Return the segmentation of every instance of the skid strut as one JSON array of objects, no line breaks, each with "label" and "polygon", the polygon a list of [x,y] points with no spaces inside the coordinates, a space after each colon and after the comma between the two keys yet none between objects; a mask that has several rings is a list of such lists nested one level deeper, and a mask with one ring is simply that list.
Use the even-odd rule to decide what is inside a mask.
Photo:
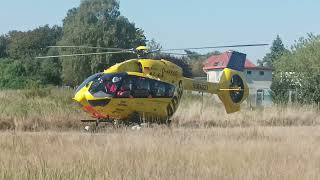
[{"label": "skid strut", "polygon": [[[95,123],[94,131],[95,130],[96,130],[100,123],[110,123],[114,124],[115,121],[110,119],[98,119],[96,120],[81,120],[81,122],[86,123]],[[85,129],[87,130],[86,127]]]}]

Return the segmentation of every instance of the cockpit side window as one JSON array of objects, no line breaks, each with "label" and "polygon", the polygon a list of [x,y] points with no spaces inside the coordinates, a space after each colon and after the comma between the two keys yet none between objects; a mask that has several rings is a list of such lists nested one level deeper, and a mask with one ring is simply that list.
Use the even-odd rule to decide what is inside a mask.
[{"label": "cockpit side window", "polygon": [[166,88],[164,83],[157,81],[153,81],[152,83],[151,90],[153,97],[165,97],[165,90]]},{"label": "cockpit side window", "polygon": [[96,97],[113,97],[118,94],[116,93],[119,91],[119,87],[120,87],[122,83],[122,78],[123,80],[124,76],[123,74],[105,74],[104,76],[100,77],[93,82],[89,90],[92,95]]},{"label": "cockpit side window", "polygon": [[175,87],[172,85],[164,82],[158,81],[153,80],[151,87],[151,90],[153,97],[158,98],[172,98],[174,94]]},{"label": "cockpit side window", "polygon": [[133,97],[140,98],[149,98],[147,97],[151,98],[150,94],[150,90],[149,79],[141,77],[134,77],[133,80],[134,84],[133,82]]},{"label": "cockpit side window", "polygon": [[124,78],[122,82],[120,87],[119,88],[117,92],[117,97],[120,98],[133,98],[132,93],[133,82],[131,78]]}]

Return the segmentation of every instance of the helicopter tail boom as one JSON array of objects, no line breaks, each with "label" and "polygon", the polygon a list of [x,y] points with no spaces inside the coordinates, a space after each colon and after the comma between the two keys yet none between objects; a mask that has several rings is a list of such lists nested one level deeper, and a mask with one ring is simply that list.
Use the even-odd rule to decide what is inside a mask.
[{"label": "helicopter tail boom", "polygon": [[204,92],[213,94],[217,94],[220,99],[224,105],[227,113],[232,113],[240,110],[240,105],[247,97],[249,93],[248,86],[244,77],[243,74],[246,58],[246,54],[241,53],[234,51],[230,53],[230,57],[227,65],[223,70],[219,83],[214,83],[210,82],[200,81],[185,78],[184,85],[184,89],[188,90]]},{"label": "helicopter tail boom", "polygon": [[210,82],[202,81],[186,78],[184,80],[184,89],[187,90],[202,92],[213,94],[217,94],[220,99],[224,105],[227,113],[231,113],[236,112],[240,110],[240,105],[247,97],[249,93],[248,87],[245,79],[244,79],[241,71],[234,70],[229,68],[225,68],[220,79],[219,83],[214,83]]}]

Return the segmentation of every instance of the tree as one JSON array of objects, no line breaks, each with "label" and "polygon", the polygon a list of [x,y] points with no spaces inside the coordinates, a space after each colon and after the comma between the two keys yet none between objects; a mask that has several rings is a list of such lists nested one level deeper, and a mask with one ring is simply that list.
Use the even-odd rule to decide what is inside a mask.
[{"label": "tree", "polygon": [[8,40],[6,36],[5,35],[1,35],[0,38],[0,58],[4,58],[7,57],[7,50]]},{"label": "tree", "polygon": [[39,80],[43,78],[42,67],[46,67],[47,64],[43,65],[41,64],[45,61],[35,59],[36,56],[47,55],[48,50],[47,46],[55,45],[57,41],[61,38],[62,34],[62,28],[58,26],[48,27],[50,26],[46,25],[35,29],[24,32],[18,31],[10,31],[8,34],[8,54],[11,59],[22,62],[26,72],[26,76],[30,78]]},{"label": "tree", "polygon": [[[142,30],[138,28],[136,28],[134,24],[129,22],[128,19],[120,15],[118,1],[114,0],[83,0],[78,8],[74,8],[68,11],[67,17],[63,21],[63,36],[59,44],[64,45],[74,45],[102,47],[131,48],[141,45],[145,45],[146,40]],[[62,74],[63,80],[67,85],[75,86],[88,76],[93,73],[104,70],[107,67],[127,59],[135,57],[133,54],[115,54],[113,55],[101,55],[81,57],[76,57],[64,58],[62,61]],[[63,49],[59,52],[64,54],[97,52],[102,52],[102,49],[76,49],[72,50],[68,49]]]},{"label": "tree", "polygon": [[[156,40],[155,39],[151,39],[151,40],[147,42],[147,47],[149,47],[151,51],[152,50],[160,50],[162,49],[162,45],[161,47],[160,43],[156,42]],[[161,55],[161,51],[156,51],[148,55],[148,58],[152,58],[150,59],[157,57],[159,57]]]},{"label": "tree", "polygon": [[[47,84],[60,85],[62,82],[61,76],[61,72],[62,66],[61,68],[61,63],[59,60],[59,58],[52,58],[48,59],[44,59],[42,63],[41,64],[41,80],[42,84]],[[57,49],[51,49],[48,51],[48,55],[57,55],[58,53]]]},{"label": "tree", "polygon": [[162,47],[161,44],[157,42],[156,41],[155,39],[151,39],[151,40],[147,42],[147,46],[152,50],[155,50],[160,49],[161,51]]},{"label": "tree", "polygon": [[262,60],[258,60],[258,65],[261,66],[274,67],[274,63],[281,58],[282,55],[289,52],[284,46],[282,41],[279,35],[278,34],[275,40],[274,40],[270,49],[271,52],[266,54],[266,55]]},{"label": "tree", "polygon": [[192,70],[193,77],[205,77],[206,75],[206,74],[203,69],[205,63],[208,58],[213,55],[217,55],[221,53],[218,51],[211,52],[206,54],[200,54],[196,52],[188,50],[185,50],[185,51],[187,55],[188,63],[190,66]]},{"label": "tree", "polygon": [[13,61],[8,59],[4,59],[0,64],[0,66],[3,72],[1,73],[0,74],[0,88],[18,89],[25,87],[27,80],[26,75],[26,71],[22,62],[18,61]]},{"label": "tree", "polygon": [[10,57],[10,58],[20,60],[28,59],[32,59],[37,56],[41,54],[46,54],[48,50],[46,47],[51,45],[55,45],[57,41],[61,38],[62,34],[62,28],[58,26],[54,26],[51,28],[47,25],[45,25],[45,26],[37,28],[36,29],[25,32],[17,31],[12,31],[8,33],[8,53]]},{"label": "tree", "polygon": [[0,36],[0,58],[7,58],[2,60],[2,73],[0,74],[0,78],[1,86],[7,88],[24,88],[28,83],[26,82],[32,82],[46,84],[50,83],[57,84],[59,80],[52,80],[52,77],[50,77],[50,73],[55,73],[56,76],[60,77],[58,68],[53,68],[53,64],[47,62],[51,60],[38,60],[33,57],[41,55],[47,55],[48,50],[47,46],[55,45],[57,41],[61,38],[62,34],[62,28],[58,26],[48,27],[50,26],[47,25],[31,30],[25,32],[19,31],[11,31],[5,35]]},{"label": "tree", "polygon": [[298,42],[292,47],[291,52],[285,54],[279,59],[274,63],[275,69],[272,89],[276,95],[274,95],[276,102],[288,102],[288,94],[289,90],[296,91],[297,95],[297,101],[301,103],[320,103],[320,36],[316,36],[312,34],[308,34],[308,38],[300,38]]}]

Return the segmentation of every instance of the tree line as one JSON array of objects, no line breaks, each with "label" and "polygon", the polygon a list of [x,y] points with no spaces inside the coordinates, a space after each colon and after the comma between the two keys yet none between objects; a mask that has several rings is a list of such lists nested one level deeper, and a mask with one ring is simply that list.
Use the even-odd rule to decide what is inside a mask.
[{"label": "tree line", "polygon": [[[47,48],[48,46],[59,45],[68,45],[100,47],[131,48],[146,44],[146,38],[142,29],[138,28],[125,17],[120,14],[119,7],[119,2],[116,0],[83,0],[79,7],[70,9],[63,21],[62,27],[45,25],[35,29],[26,32],[18,31],[11,31],[4,35],[0,35],[0,67],[2,70],[0,73],[0,88],[10,88],[14,89],[25,88],[36,86],[44,86],[49,84],[56,85],[66,85],[74,87],[80,84],[85,78],[94,73],[103,71],[106,68],[130,58],[137,58],[132,54],[115,54],[74,57],[54,58],[44,59],[35,59],[35,57],[40,56],[66,54],[103,52],[99,49],[87,49],[83,48],[71,49],[66,49]],[[185,75],[191,76],[191,70],[186,64],[184,59],[172,56],[167,57],[175,63],[182,65]]]},{"label": "tree line", "polygon": [[[47,48],[48,46],[59,45],[71,45],[105,47],[131,48],[147,44],[153,48],[158,48],[162,46],[154,41],[147,42],[146,38],[142,29],[137,27],[125,17],[120,14],[119,7],[119,2],[116,0],[82,0],[79,7],[73,8],[68,11],[62,26],[51,26],[45,25],[29,31],[12,31],[0,36],[0,88],[8,88],[15,89],[50,85],[66,85],[74,87],[81,83],[85,78],[94,73],[103,71],[106,68],[130,58],[137,58],[132,54],[114,54],[77,57],[71,57],[43,59],[34,59],[37,56],[97,52],[101,52],[101,49],[86,49],[82,48],[74,49],[66,49]],[[263,59],[258,61],[259,66],[267,66],[273,68],[272,96],[275,103],[287,103],[290,95],[290,90],[295,92],[295,101],[301,103],[320,103],[320,37],[309,33],[306,38],[301,38],[290,48],[286,48],[278,35],[274,41],[270,49],[270,53],[267,53]],[[161,58],[170,60],[183,68],[184,75],[188,77],[195,76],[206,76],[202,69],[204,61],[210,56],[214,54],[219,54],[218,51],[204,55],[199,54],[191,51],[186,51],[187,56],[183,57],[179,57],[160,53],[151,55],[154,58]]]},{"label": "tree line", "polygon": [[273,79],[271,87],[273,100],[277,103],[285,104],[289,102],[289,99],[297,103],[304,104],[320,104],[320,36],[318,35],[308,34],[307,37],[303,37],[296,41],[294,45],[289,49],[285,48],[280,37],[279,36],[274,40],[270,49],[270,53],[267,53],[263,59],[258,61],[259,65],[271,67],[274,69],[273,74]]}]

